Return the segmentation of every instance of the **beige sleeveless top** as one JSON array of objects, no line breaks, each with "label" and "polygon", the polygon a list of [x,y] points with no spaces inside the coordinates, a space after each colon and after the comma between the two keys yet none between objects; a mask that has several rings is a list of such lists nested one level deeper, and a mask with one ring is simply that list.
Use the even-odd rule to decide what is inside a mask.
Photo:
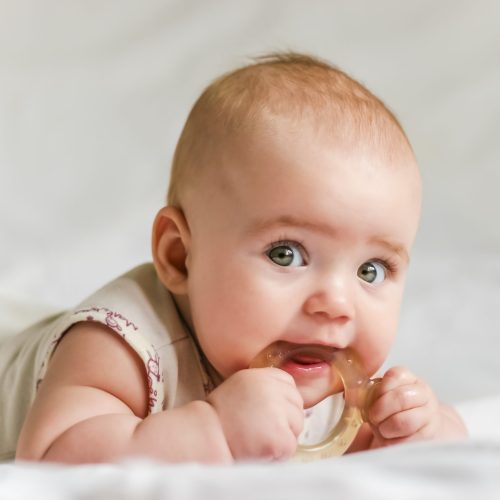
[{"label": "beige sleeveless top", "polygon": [[104,324],[113,332],[121,336],[142,359],[147,374],[149,389],[149,413],[184,405],[193,400],[204,400],[213,387],[212,379],[207,373],[215,374],[202,358],[190,333],[177,311],[172,297],[158,279],[152,264],[144,264],[108,284],[85,300],[73,310],[48,318],[20,333],[0,341],[0,461],[14,458],[18,437],[26,415],[34,399],[37,388],[44,376],[49,361],[62,335],[74,324],[83,321],[92,321]]}]

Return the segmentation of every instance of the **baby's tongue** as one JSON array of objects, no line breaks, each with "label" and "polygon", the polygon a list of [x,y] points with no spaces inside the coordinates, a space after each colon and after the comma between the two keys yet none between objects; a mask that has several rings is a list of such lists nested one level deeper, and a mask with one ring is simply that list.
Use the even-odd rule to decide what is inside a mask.
[{"label": "baby's tongue", "polygon": [[292,361],[298,364],[308,365],[321,363],[325,361],[321,358],[307,354],[297,354],[292,357]]}]

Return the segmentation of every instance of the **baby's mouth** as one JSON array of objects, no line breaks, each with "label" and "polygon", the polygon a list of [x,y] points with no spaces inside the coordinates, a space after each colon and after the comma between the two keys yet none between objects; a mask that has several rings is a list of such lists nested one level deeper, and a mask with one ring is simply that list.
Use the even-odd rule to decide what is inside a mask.
[{"label": "baby's mouth", "polygon": [[278,341],[267,348],[258,355],[250,365],[254,367],[259,366],[272,366],[281,368],[286,371],[295,370],[307,371],[316,370],[330,366],[334,356],[336,349],[332,347],[316,344],[298,344],[282,341]]},{"label": "baby's mouth", "polygon": [[299,364],[303,364],[306,365],[311,364],[315,364],[323,361],[325,360],[321,357],[317,357],[307,354],[297,354],[291,358],[292,360],[293,361]]},{"label": "baby's mouth", "polygon": [[319,374],[330,367],[330,362],[326,356],[312,354],[307,352],[303,353],[299,353],[290,355],[282,364],[281,368],[294,376]]},{"label": "baby's mouth", "polygon": [[304,407],[308,408],[331,395],[343,391],[343,383],[334,364],[336,356],[340,354],[339,349],[329,346],[314,344],[298,344],[281,341],[272,344],[257,355],[250,365],[251,368],[270,367],[280,368],[293,377],[304,399]]}]

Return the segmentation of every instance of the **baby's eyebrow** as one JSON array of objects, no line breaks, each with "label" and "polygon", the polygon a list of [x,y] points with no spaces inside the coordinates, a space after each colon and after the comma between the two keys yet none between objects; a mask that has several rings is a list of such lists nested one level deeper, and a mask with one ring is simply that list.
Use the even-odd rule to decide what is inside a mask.
[{"label": "baby's eyebrow", "polygon": [[383,237],[374,237],[370,239],[369,243],[385,247],[385,248],[394,253],[398,255],[407,263],[409,263],[410,258],[407,250],[404,245],[394,242],[389,239],[381,238]]},{"label": "baby's eyebrow", "polygon": [[[273,219],[255,220],[247,229],[248,234],[256,234],[271,229],[276,226],[281,226],[286,225],[300,227],[324,234],[330,237],[334,238],[339,234],[334,228],[326,224],[312,222],[308,220],[289,215],[283,215]],[[405,246],[388,238],[376,236],[368,240],[368,244],[378,245],[384,247],[391,252],[396,254],[407,263],[410,261],[409,254]]]},{"label": "baby's eyebrow", "polygon": [[327,236],[334,237],[337,235],[337,231],[329,225],[320,223],[313,223],[308,220],[289,215],[284,215],[271,219],[257,220],[252,223],[247,230],[248,233],[259,233],[271,229],[276,226],[283,226],[285,225],[299,227],[326,234]]}]

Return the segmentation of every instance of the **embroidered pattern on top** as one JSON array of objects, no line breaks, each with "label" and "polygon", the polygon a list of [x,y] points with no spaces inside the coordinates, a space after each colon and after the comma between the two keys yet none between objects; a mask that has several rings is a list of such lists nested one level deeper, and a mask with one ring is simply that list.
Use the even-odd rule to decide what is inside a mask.
[{"label": "embroidered pattern on top", "polygon": [[[83,316],[85,321],[94,321],[104,324],[122,337],[139,355],[145,364],[147,372],[148,384],[148,407],[151,413],[157,406],[159,392],[164,393],[160,390],[163,379],[160,368],[160,357],[153,344],[149,342],[145,343],[142,337],[137,337],[134,333],[139,331],[139,327],[133,322],[120,313],[105,307],[99,307],[93,306],[87,308],[76,310],[71,315],[72,318]],[[50,343],[44,360],[40,369],[40,375],[36,381],[36,391],[44,378],[47,362],[62,336],[59,331]],[[77,322],[73,321],[68,328]]]},{"label": "embroidered pattern on top", "polygon": [[121,321],[126,329],[132,327],[136,332],[139,328],[135,324],[120,313],[116,312],[104,307],[92,307],[85,309],[81,309],[74,312],[73,315],[76,315],[88,313],[90,315],[85,318],[89,321],[93,321],[95,319],[90,313],[105,313],[105,324],[112,329],[120,333],[121,333],[123,329],[119,322]]},{"label": "embroidered pattern on top", "polygon": [[[147,364],[147,373],[149,394],[148,398],[148,405],[151,411],[153,409],[157,400],[158,396],[158,392],[155,388],[156,384],[160,383],[161,376],[160,371],[160,359],[158,354],[155,350],[154,354],[152,354],[148,351],[146,351],[149,357]],[[162,404],[163,407],[163,401]]]}]

